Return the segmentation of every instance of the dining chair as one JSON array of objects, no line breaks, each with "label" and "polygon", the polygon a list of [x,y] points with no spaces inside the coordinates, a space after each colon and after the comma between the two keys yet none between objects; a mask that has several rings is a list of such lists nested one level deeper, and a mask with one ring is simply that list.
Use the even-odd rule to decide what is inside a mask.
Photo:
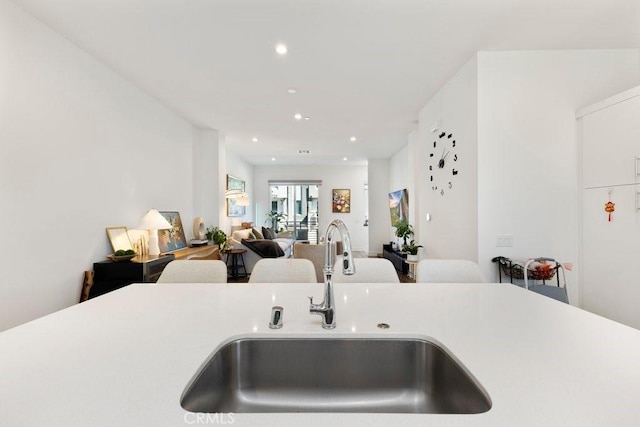
[{"label": "dining chair", "polygon": [[223,261],[217,260],[174,260],[167,264],[160,276],[157,282],[160,283],[227,283],[227,266]]},{"label": "dining chair", "polygon": [[416,283],[485,283],[486,280],[478,264],[472,261],[455,259],[423,259],[418,262],[416,269]]},{"label": "dining chair", "polygon": [[253,268],[249,279],[249,283],[317,283],[314,264],[309,259],[295,259],[263,258],[258,261]]},{"label": "dining chair", "polygon": [[355,274],[351,275],[344,275],[342,271],[342,257],[339,256],[335,264],[332,278],[334,283],[400,283],[399,278],[395,268],[390,260],[383,258],[354,258],[355,270]]}]

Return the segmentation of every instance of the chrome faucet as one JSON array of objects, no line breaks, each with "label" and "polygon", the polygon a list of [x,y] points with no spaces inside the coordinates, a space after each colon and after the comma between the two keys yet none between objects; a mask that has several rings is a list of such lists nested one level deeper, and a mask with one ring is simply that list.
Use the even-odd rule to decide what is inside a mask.
[{"label": "chrome faucet", "polygon": [[342,242],[343,250],[342,254],[343,258],[342,266],[344,275],[353,275],[355,272],[355,265],[353,259],[349,233],[344,223],[339,220],[334,220],[328,225],[325,235],[326,248],[325,249],[325,263],[323,271],[324,275],[324,301],[319,304],[313,304],[313,297],[309,297],[310,303],[310,314],[319,314],[322,318],[322,327],[325,329],[332,329],[336,327],[335,314],[335,305],[332,279],[333,271],[333,267],[335,260],[333,248],[335,244],[333,241],[333,231],[337,230],[340,234]]}]

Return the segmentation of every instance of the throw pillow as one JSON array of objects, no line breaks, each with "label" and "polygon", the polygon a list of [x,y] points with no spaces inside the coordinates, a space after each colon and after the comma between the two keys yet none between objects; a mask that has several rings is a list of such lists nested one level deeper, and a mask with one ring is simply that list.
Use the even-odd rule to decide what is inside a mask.
[{"label": "throw pillow", "polygon": [[251,229],[244,229],[240,230],[237,230],[233,232],[233,238],[236,240],[240,241],[243,239],[253,239],[254,237]]},{"label": "throw pillow", "polygon": [[258,229],[254,228],[252,230],[254,235],[256,239],[264,239],[264,237],[263,235]]},{"label": "throw pillow", "polygon": [[270,228],[262,227],[262,232],[265,239],[273,240],[275,237],[274,233],[273,232]]}]

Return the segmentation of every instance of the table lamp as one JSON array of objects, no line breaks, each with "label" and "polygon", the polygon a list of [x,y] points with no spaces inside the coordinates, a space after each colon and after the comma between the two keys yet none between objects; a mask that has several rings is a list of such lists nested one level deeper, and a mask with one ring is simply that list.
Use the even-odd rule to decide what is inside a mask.
[{"label": "table lamp", "polygon": [[150,209],[144,216],[137,228],[143,230],[148,230],[149,236],[148,240],[149,242],[149,250],[148,254],[156,256],[160,254],[160,249],[158,243],[158,230],[174,228],[156,209]]}]

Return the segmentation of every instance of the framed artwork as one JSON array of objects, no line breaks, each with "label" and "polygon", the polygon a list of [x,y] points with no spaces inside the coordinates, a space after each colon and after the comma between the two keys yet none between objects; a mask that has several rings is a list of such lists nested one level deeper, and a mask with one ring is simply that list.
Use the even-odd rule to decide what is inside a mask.
[{"label": "framed artwork", "polygon": [[391,221],[392,226],[396,227],[398,223],[402,221],[408,221],[408,216],[409,200],[407,188],[389,193],[389,202]]},{"label": "framed artwork", "polygon": [[350,213],[351,197],[350,193],[350,189],[332,189],[332,209],[333,213]]},{"label": "framed artwork", "polygon": [[158,230],[158,242],[161,253],[171,252],[177,250],[187,247],[187,242],[179,212],[173,211],[161,211],[159,212],[174,228],[163,230]]},{"label": "framed artwork", "polygon": [[[245,215],[246,211],[245,206],[237,206],[235,198],[230,198],[226,198],[227,210],[227,217],[241,217]],[[245,191],[245,181],[239,179],[231,175],[227,175],[227,183],[226,190],[238,190],[244,193]]]},{"label": "framed artwork", "polygon": [[117,227],[107,227],[106,231],[114,253],[119,250],[132,250],[132,245],[127,230],[126,226],[119,226]]}]

